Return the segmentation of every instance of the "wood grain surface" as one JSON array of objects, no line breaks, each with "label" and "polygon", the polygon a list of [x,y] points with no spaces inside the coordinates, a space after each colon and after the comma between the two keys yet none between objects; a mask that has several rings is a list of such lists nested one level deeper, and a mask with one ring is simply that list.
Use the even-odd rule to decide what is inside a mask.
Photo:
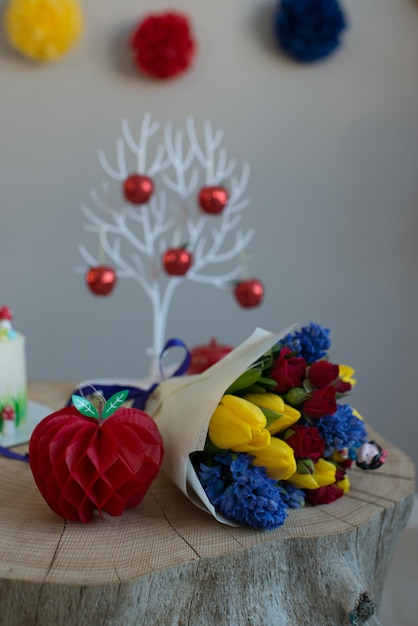
[{"label": "wood grain surface", "polygon": [[[273,626],[379,624],[378,607],[386,573],[397,540],[408,519],[413,503],[415,470],[412,463],[402,452],[375,433],[371,433],[390,452],[386,464],[377,471],[350,470],[351,491],[333,504],[290,511],[285,524],[275,531],[259,531],[222,525],[197,508],[163,475],[159,475],[140,506],[118,518],[96,517],[88,525],[65,521],[50,510],[37,490],[28,464],[0,457],[0,623],[9,626],[89,625],[236,626]],[[62,407],[74,387],[73,382],[31,382],[30,398],[55,408]],[[26,451],[27,445],[15,450]]]}]

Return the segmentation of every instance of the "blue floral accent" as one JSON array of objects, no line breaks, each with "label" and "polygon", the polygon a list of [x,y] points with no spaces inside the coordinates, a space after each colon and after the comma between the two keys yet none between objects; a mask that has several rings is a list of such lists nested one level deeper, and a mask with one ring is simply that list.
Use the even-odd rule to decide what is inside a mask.
[{"label": "blue floral accent", "polygon": [[305,494],[304,490],[295,487],[289,483],[285,481],[281,481],[276,485],[279,490],[283,501],[289,508],[299,508],[305,505]]},{"label": "blue floral accent", "polygon": [[229,519],[244,525],[260,529],[273,529],[282,525],[287,515],[286,508],[275,480],[267,476],[265,468],[251,465],[252,456],[244,453],[234,454],[226,452],[214,456],[215,465],[209,466],[201,463],[198,475],[201,483],[209,499],[215,507],[217,511]]},{"label": "blue floral accent", "polygon": [[340,34],[346,27],[345,18],[337,0],[280,0],[275,19],[275,32],[281,46],[289,55],[302,62],[311,62],[319,60],[328,56],[340,45]]},{"label": "blue floral accent", "polygon": [[326,416],[317,421],[316,425],[318,429],[325,441],[326,447],[324,456],[330,456],[334,450],[338,451],[344,448],[356,448],[369,439],[363,421],[353,414],[352,408],[346,404],[338,404],[336,413]]},{"label": "blue floral accent", "polygon": [[330,337],[330,329],[325,328],[318,324],[311,322],[308,326],[304,326],[299,330],[285,336],[279,343],[283,347],[287,347],[293,351],[296,357],[303,357],[309,365],[310,364],[326,356],[327,352],[331,345]]}]

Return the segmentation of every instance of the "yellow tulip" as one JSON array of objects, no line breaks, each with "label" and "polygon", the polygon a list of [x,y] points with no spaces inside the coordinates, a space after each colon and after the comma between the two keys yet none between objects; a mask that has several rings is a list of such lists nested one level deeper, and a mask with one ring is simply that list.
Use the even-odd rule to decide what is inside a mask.
[{"label": "yellow tulip", "polygon": [[359,419],[362,421],[364,421],[364,419],[360,413],[355,409],[352,407],[351,407],[353,415],[354,415]]},{"label": "yellow tulip", "polygon": [[270,445],[259,450],[255,450],[252,454],[256,457],[252,462],[253,465],[265,467],[269,476],[277,480],[286,480],[292,476],[296,469],[296,463],[293,449],[282,440],[272,436]]},{"label": "yellow tulip", "polygon": [[340,489],[342,489],[344,493],[347,493],[349,491],[350,487],[350,482],[347,476],[344,477],[344,478],[336,483],[336,486]]},{"label": "yellow tulip", "polygon": [[222,449],[230,449],[236,451],[252,453],[256,449],[263,448],[270,444],[271,436],[266,427],[267,420],[260,408],[244,399],[230,394],[225,394],[216,408],[210,420],[208,432],[210,440],[218,447]]},{"label": "yellow tulip", "polygon": [[348,448],[345,448],[339,451],[335,450],[334,450],[331,457],[336,463],[342,463],[348,460]]},{"label": "yellow tulip", "polygon": [[289,481],[294,487],[305,489],[316,489],[320,487],[332,484],[335,482],[336,472],[336,468],[334,464],[321,458],[314,465],[314,474],[302,474],[296,471],[289,479]]},{"label": "yellow tulip", "polygon": [[276,419],[268,417],[266,429],[273,435],[283,431],[287,428],[295,423],[299,420],[301,414],[298,410],[284,403],[283,399],[276,394],[270,393],[256,393],[252,394],[247,394],[244,398],[262,409],[265,409],[277,415]]},{"label": "yellow tulip", "polygon": [[356,383],[357,381],[353,377],[355,370],[351,367],[347,365],[339,364],[339,378],[343,381],[347,383],[350,383],[353,388]]}]

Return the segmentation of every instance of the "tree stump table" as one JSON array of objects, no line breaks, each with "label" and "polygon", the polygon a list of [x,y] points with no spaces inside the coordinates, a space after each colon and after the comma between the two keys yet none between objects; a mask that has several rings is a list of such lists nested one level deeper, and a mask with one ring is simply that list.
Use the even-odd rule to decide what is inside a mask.
[{"label": "tree stump table", "polygon": [[[197,508],[162,474],[158,477],[140,506],[118,518],[96,518],[86,525],[66,521],[52,513],[37,490],[27,463],[0,458],[2,482],[0,488],[0,624],[7,626],[130,626],[308,626],[379,625],[378,609],[386,572],[395,546],[412,508],[414,489],[414,468],[412,462],[400,451],[377,435],[377,439],[390,452],[386,464],[376,472],[350,471],[351,491],[334,504],[291,510],[284,526],[272,532],[224,526]],[[30,398],[56,408],[62,407],[74,387],[71,383],[31,383]],[[27,445],[16,449],[26,451]]]}]

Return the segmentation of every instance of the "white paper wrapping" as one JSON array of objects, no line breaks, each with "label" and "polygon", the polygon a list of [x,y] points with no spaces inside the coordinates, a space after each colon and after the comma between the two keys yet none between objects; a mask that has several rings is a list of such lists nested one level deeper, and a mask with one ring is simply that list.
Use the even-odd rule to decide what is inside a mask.
[{"label": "white paper wrapping", "polygon": [[146,410],[156,421],[164,441],[165,449],[164,461],[162,468],[168,476],[195,505],[213,515],[218,521],[233,526],[238,526],[217,513],[204,492],[189,457],[192,452],[204,450],[210,418],[227,388],[260,357],[282,338],[294,330],[295,325],[277,334],[258,328],[253,333],[248,339],[203,373],[189,376],[175,377],[162,382],[147,403]]}]

